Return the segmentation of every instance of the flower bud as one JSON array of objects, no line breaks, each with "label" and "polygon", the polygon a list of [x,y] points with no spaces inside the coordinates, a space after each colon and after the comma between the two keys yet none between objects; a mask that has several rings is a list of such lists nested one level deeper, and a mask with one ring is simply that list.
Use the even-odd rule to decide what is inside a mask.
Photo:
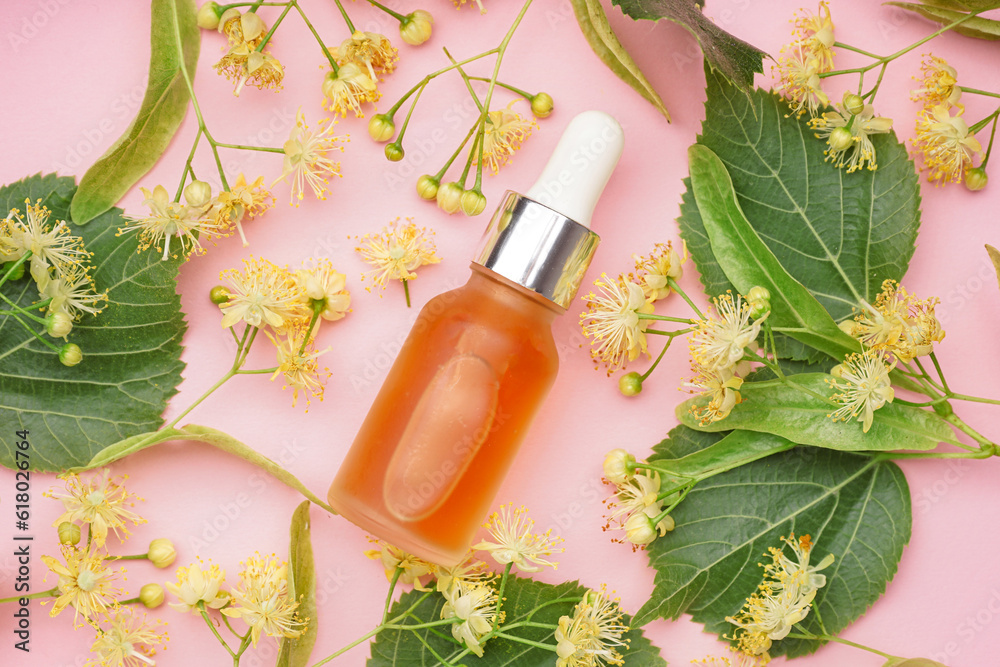
[{"label": "flower bud", "polygon": [[66,343],[59,349],[59,360],[64,366],[71,367],[78,364],[82,361],[83,357],[81,348],[77,344]]},{"label": "flower bud", "polygon": [[370,137],[377,142],[387,142],[392,138],[395,132],[395,126],[392,118],[386,114],[376,114],[369,120],[368,130]]},{"label": "flower bud", "polygon": [[65,338],[71,331],[73,327],[73,323],[72,319],[65,311],[59,310],[49,315],[45,318],[46,322],[46,331],[49,336],[56,338]]},{"label": "flower bud", "polygon": [[407,15],[400,23],[399,29],[401,37],[407,44],[415,46],[422,44],[430,38],[432,33],[432,25],[434,21],[432,16],[428,11],[418,9]]},{"label": "flower bud", "polygon": [[447,213],[452,214],[456,212],[460,209],[464,190],[457,182],[449,182],[440,186],[436,194],[438,206]]},{"label": "flower bud", "polygon": [[197,180],[194,180],[186,186],[183,193],[187,204],[194,208],[201,208],[206,206],[210,201],[212,197],[212,192],[211,185],[206,182]]},{"label": "flower bud", "polygon": [[979,191],[986,187],[988,183],[988,176],[983,166],[967,170],[965,178],[965,184],[968,190],[973,191]]},{"label": "flower bud", "polygon": [[486,197],[480,192],[476,190],[469,190],[464,192],[461,198],[461,210],[468,216],[477,216],[483,212],[487,203]]},{"label": "flower bud", "polygon": [[552,98],[548,93],[540,92],[531,98],[531,108],[534,115],[539,118],[544,118],[551,114],[554,107],[554,102]]},{"label": "flower bud", "polygon": [[[8,280],[19,280],[24,276],[25,270],[25,265],[22,261],[8,276]],[[0,271],[0,276],[8,275],[7,274],[14,262],[8,262],[3,265],[2,273]]]},{"label": "flower bud", "polygon": [[642,385],[643,381],[641,375],[636,372],[631,372],[620,377],[619,382],[619,391],[625,396],[634,396],[638,394],[642,391]]},{"label": "flower bud", "polygon": [[399,143],[390,143],[385,146],[384,153],[387,159],[393,162],[397,162],[403,159],[405,153],[402,147]]},{"label": "flower bud", "polygon": [[750,301],[749,304],[750,308],[749,311],[749,315],[756,320],[759,320],[769,313],[771,309],[770,301],[765,300],[758,301]]},{"label": "flower bud", "polygon": [[763,286],[758,285],[753,287],[747,292],[746,297],[748,301],[765,301],[769,300],[771,295],[769,290]]},{"label": "flower bud", "polygon": [[207,29],[216,29],[219,25],[223,10],[217,2],[211,1],[203,4],[199,9],[197,15],[197,24],[200,28]]},{"label": "flower bud", "polygon": [[58,535],[60,544],[69,545],[74,545],[78,544],[81,538],[81,530],[78,524],[67,522],[61,522],[58,527]]},{"label": "flower bud", "polygon": [[228,304],[230,292],[225,286],[220,285],[213,287],[210,291],[210,299],[213,304],[219,305]]},{"label": "flower bud", "polygon": [[151,583],[145,585],[140,589],[139,600],[146,608],[153,609],[159,607],[164,601],[164,590],[159,584]]},{"label": "flower bud", "polygon": [[164,568],[170,566],[174,561],[176,557],[176,552],[173,543],[168,539],[162,538],[151,541],[148,552],[148,558],[153,565],[158,568]]},{"label": "flower bud", "polygon": [[634,477],[634,465],[636,461],[635,457],[622,448],[618,448],[611,451],[607,454],[603,464],[603,471],[606,479],[612,483],[618,485],[623,484]]},{"label": "flower bud", "polygon": [[624,527],[626,534],[626,540],[632,544],[644,546],[650,544],[657,536],[657,532],[652,519],[640,511],[630,516],[626,521]]},{"label": "flower bud", "polygon": [[845,127],[838,127],[832,130],[828,139],[828,144],[831,150],[837,152],[841,152],[846,150],[853,144],[854,140],[852,133]]},{"label": "flower bud", "polygon": [[435,200],[440,186],[439,180],[428,174],[421,175],[417,182],[416,189],[418,194],[422,199],[429,200]]},{"label": "flower bud", "polygon": [[847,112],[853,115],[857,115],[863,111],[865,104],[863,99],[858,95],[853,93],[845,92],[845,93],[842,99],[842,105]]}]

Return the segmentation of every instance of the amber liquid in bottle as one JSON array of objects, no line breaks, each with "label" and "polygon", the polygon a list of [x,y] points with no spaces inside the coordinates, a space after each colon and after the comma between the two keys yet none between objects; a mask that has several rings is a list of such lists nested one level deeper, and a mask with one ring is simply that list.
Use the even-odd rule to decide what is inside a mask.
[{"label": "amber liquid in bottle", "polygon": [[422,309],[328,493],[329,503],[349,520],[399,548],[444,566],[460,563],[488,512],[529,426],[556,377],[558,358],[551,332],[551,321],[565,310],[549,300],[475,263],[467,285],[435,297]]}]

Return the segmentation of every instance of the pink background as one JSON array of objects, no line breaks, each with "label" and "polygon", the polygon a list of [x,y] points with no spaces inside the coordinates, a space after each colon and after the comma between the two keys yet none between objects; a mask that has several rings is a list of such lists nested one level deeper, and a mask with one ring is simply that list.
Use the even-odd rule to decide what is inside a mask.
[{"label": "pink background", "polygon": [[[225,431],[282,463],[322,497],[415,315],[429,297],[466,281],[468,258],[504,189],[527,190],[571,116],[592,107],[614,114],[625,128],[627,149],[593,219],[604,240],[589,276],[629,270],[631,254],[648,252],[654,242],[674,239],[688,145],[694,141],[703,113],[703,76],[696,42],[674,24],[633,23],[612,9],[612,21],[662,95],[675,120],[671,125],[602,65],[584,42],[567,0],[536,0],[513,41],[501,74],[516,86],[550,92],[557,106],[500,176],[485,179],[488,213],[480,218],[450,217],[414,195],[415,176],[439,168],[457,141],[470,111],[458,77],[443,77],[432,85],[414,116],[406,160],[392,165],[367,137],[366,122],[348,118],[338,128],[352,136],[331,198],[288,207],[288,185],[276,185],[277,207],[247,226],[248,250],[233,237],[182,267],[179,288],[187,321],[184,381],[164,416],[175,416],[228,369],[234,348],[207,296],[220,272],[252,253],[293,265],[310,256],[328,256],[349,278],[354,310],[344,321],[323,328],[320,343],[334,348],[324,359],[333,372],[324,400],[306,413],[265,376],[239,377],[191,413],[189,420]],[[104,3],[82,0],[6,1],[0,9],[0,52],[3,56],[1,183],[39,172],[78,176],[125,130],[143,95],[148,59],[149,7],[143,3]],[[637,399],[624,399],[603,372],[594,371],[578,327],[579,302],[554,326],[563,364],[558,381],[497,501],[527,504],[541,528],[551,527],[567,540],[559,569],[537,575],[549,583],[577,579],[592,587],[607,581],[632,613],[650,596],[654,573],[642,554],[612,543],[602,530],[601,461],[606,450],[623,445],[642,457],[676,422],[677,385],[688,372],[683,346],[668,357]],[[933,657],[954,667],[996,665],[1000,585],[995,556],[998,543],[997,462],[903,462],[913,497],[913,536],[886,596],[842,636],[899,655]],[[235,578],[241,560],[256,552],[286,554],[288,521],[301,496],[247,464],[201,444],[165,444],[113,465],[146,500],[138,509],[148,520],[124,547],[109,541],[114,553],[139,552],[153,538],[169,537],[178,545],[178,565],[210,557]],[[920,296],[940,295],[940,314],[949,334],[938,350],[952,385],[969,394],[994,394],[1000,368],[995,333],[1000,325],[1000,295],[982,244],[1000,244],[996,230],[1000,183],[974,195],[961,187],[933,188],[923,184],[923,224],[906,285]],[[288,69],[281,94],[247,89],[238,100],[212,69],[225,40],[216,33],[204,32],[196,85],[209,127],[220,141],[282,146],[300,105],[311,123],[321,118],[322,55],[293,11],[274,41],[274,53]],[[368,545],[363,531],[314,507],[312,512],[319,595],[317,661],[376,625],[387,589],[380,566],[361,555]],[[434,38],[422,48],[402,46],[399,68],[383,85],[385,109],[425,73],[445,63],[441,45],[460,58],[498,43],[521,3],[487,0],[489,14],[454,10],[447,0],[389,3],[403,12],[422,5],[437,16]],[[399,285],[390,286],[382,300],[363,289],[358,276],[364,269],[348,237],[376,230],[399,215],[435,229],[441,264],[423,269],[411,288],[415,306],[407,311]],[[832,0],[839,39],[874,51],[891,52],[929,32],[931,24],[892,8],[859,0]],[[73,631],[69,613],[54,619],[35,607],[30,656],[13,650],[12,618],[0,610],[0,664],[61,666],[84,664],[93,633]],[[800,0],[712,0],[706,12],[725,28],[774,55],[789,38],[789,21]],[[162,607],[151,614],[168,621],[172,642],[158,660],[164,666],[229,664],[200,619]],[[956,65],[963,84],[1000,91],[996,45],[947,35],[933,43],[933,51]],[[653,621],[646,632],[675,666],[723,648],[686,617],[677,622]],[[907,94],[919,65],[920,49],[892,66],[877,103],[880,114],[895,118],[900,137],[910,137],[917,107]],[[56,479],[33,476],[34,591],[56,582],[36,556],[57,551],[53,522],[60,504],[40,496]],[[197,125],[190,114],[167,153],[141,184],[174,189]],[[224,151],[227,173],[277,178],[280,155]],[[815,667],[881,665],[878,657],[832,645],[798,663]],[[0,596],[12,594],[12,509],[0,512]],[[310,17],[332,45],[347,36],[331,2],[308,2]],[[171,579],[174,572],[140,562],[129,565],[128,591]],[[359,27],[395,35],[394,24],[362,2],[347,5]],[[959,414],[996,440],[995,408],[961,404]],[[273,665],[276,643],[268,639],[244,658],[243,665]],[[993,111],[990,101],[969,96],[967,117],[974,121]],[[136,187],[120,203],[129,214],[145,213]],[[370,650],[363,644],[342,657],[339,664],[362,665]],[[209,151],[201,149],[195,167],[203,178],[213,172]],[[259,368],[273,364],[263,344],[250,358]],[[1,471],[0,495],[12,496],[13,474]],[[697,274],[690,265],[681,284],[698,294]],[[435,127],[446,131],[443,144],[430,140]],[[260,13],[270,25],[278,12],[264,7]],[[835,95],[852,83],[837,79]],[[684,312],[668,303],[659,312]]]}]

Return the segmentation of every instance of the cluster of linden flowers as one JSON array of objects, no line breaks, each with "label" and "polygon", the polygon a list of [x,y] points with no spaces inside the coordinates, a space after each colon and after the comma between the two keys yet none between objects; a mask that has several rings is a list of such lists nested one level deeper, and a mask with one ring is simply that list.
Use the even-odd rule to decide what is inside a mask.
[{"label": "cluster of linden flowers", "polygon": [[[50,616],[57,616],[68,607],[74,607],[74,624],[82,628],[81,618],[96,631],[96,638],[90,650],[96,655],[88,664],[115,667],[122,665],[154,664],[150,658],[168,639],[161,622],[150,623],[129,605],[139,602],[148,608],[158,607],[164,600],[163,587],[151,583],[143,586],[138,597],[126,600],[119,599],[124,591],[117,584],[126,577],[124,569],[113,570],[107,563],[124,558],[108,554],[106,543],[110,531],[124,544],[129,535],[127,524],[137,525],[146,522],[131,509],[139,498],[125,490],[124,483],[127,477],[111,478],[105,470],[85,480],[74,474],[65,475],[65,490],[47,492],[45,496],[62,501],[65,512],[55,520],[61,545],[61,559],[46,555],[41,557],[50,571],[58,577],[58,583],[50,592],[54,600]],[[177,555],[169,539],[156,539],[151,542],[145,554],[123,557],[130,559],[145,558],[158,568],[170,567]],[[87,544],[79,546],[82,536],[81,526],[87,526]]]},{"label": "cluster of linden flowers", "polygon": [[200,8],[198,18],[200,27],[213,27],[227,36],[229,48],[225,56],[214,66],[217,71],[235,84],[234,95],[238,96],[245,85],[250,84],[262,90],[269,88],[276,91],[280,90],[284,72],[282,65],[273,55],[263,50],[268,32],[266,24],[254,11],[242,12],[236,7],[227,9],[217,16],[216,11],[220,10],[216,3],[208,3]]},{"label": "cluster of linden flowers", "polygon": [[[453,620],[451,627],[453,637],[478,656],[483,657],[485,642],[504,621],[505,613],[501,609],[496,575],[488,571],[488,565],[470,553],[465,561],[455,567],[445,567],[428,562],[371,537],[379,548],[364,552],[367,556],[382,563],[387,580],[410,585],[421,591],[436,591],[445,598],[440,618]],[[563,615],[554,629],[558,667],[594,667],[604,664],[622,664],[618,648],[628,645],[623,636],[629,629],[624,623],[617,599],[611,598],[603,585],[599,591],[588,590],[575,607],[573,615]],[[492,539],[482,541],[472,546],[472,551],[486,551],[498,565],[530,573],[541,571],[545,567],[557,567],[548,557],[563,551],[561,538],[553,538],[550,532],[534,533],[534,521],[528,517],[525,508],[507,504],[492,514],[485,525]],[[429,587],[433,578],[434,588]]]},{"label": "cluster of linden flowers", "polygon": [[[20,280],[23,276],[26,262],[47,316],[43,319],[19,307],[9,316],[14,317],[34,335],[38,335],[21,317],[44,322],[45,332],[53,338],[61,338],[65,341],[73,326],[85,313],[96,315],[104,308],[100,304],[107,301],[107,293],[97,292],[90,272],[93,267],[89,263],[92,253],[85,250],[82,238],[71,234],[65,221],[49,222],[51,212],[38,200],[34,203],[26,199],[24,215],[14,207],[0,223],[0,262],[7,262],[0,275],[0,285],[9,280]],[[57,348],[43,340],[53,349],[57,349],[61,363],[67,366],[74,366],[82,361],[82,350],[75,344],[68,342]]]},{"label": "cluster of linden flowers", "polygon": [[625,537],[612,539],[615,543],[630,543],[634,550],[645,547],[675,528],[674,520],[669,513],[683,500],[691,481],[668,478],[666,486],[659,471],[650,468],[625,450],[618,448],[608,453],[604,461],[603,468],[605,481],[615,486],[615,493],[604,502],[609,512],[604,530],[622,529]]},{"label": "cluster of linden flowers", "polygon": [[411,218],[407,218],[403,224],[398,218],[377,233],[367,234],[360,238],[360,245],[355,248],[365,262],[374,267],[372,271],[362,275],[362,279],[369,278],[372,284],[366,288],[370,292],[374,287],[384,291],[387,281],[396,280],[402,281],[408,308],[410,304],[408,281],[417,278],[416,269],[423,265],[439,263],[441,259],[436,254],[436,249],[432,239],[433,231],[423,228],[418,228]]},{"label": "cluster of linden flowers", "polygon": [[[649,354],[646,333],[650,318],[656,302],[669,296],[683,274],[683,263],[689,258],[685,247],[682,257],[668,242],[656,244],[653,252],[645,257],[635,257],[635,272],[612,279],[603,273],[593,284],[601,290],[599,294],[592,291],[582,298],[586,305],[586,311],[580,314],[580,323],[583,335],[591,341],[590,353],[597,369],[603,361],[609,376],[643,354]],[[641,385],[641,379],[637,386],[622,386],[622,391],[628,395],[637,394]],[[637,374],[625,375],[634,385]]]},{"label": "cluster of linden flowers", "polygon": [[346,276],[335,270],[328,259],[309,260],[298,270],[292,271],[261,258],[243,259],[244,269],[229,269],[221,272],[220,278],[227,281],[230,286],[213,288],[211,299],[221,307],[223,328],[232,328],[242,321],[254,337],[262,330],[275,347],[278,365],[275,369],[272,380],[280,374],[285,380],[285,389],[292,387],[294,407],[300,391],[306,394],[307,406],[314,395],[323,398],[323,382],[330,374],[328,370],[320,370],[316,359],[331,348],[315,351],[314,342],[321,320],[334,321],[344,318],[350,307],[350,295],[346,288]]},{"label": "cluster of linden flowers", "polygon": [[727,617],[726,621],[736,626],[735,638],[738,651],[761,659],[757,664],[766,664],[769,660],[768,652],[774,640],[781,640],[789,634],[793,626],[805,619],[811,608],[817,591],[826,584],[826,576],[818,573],[833,563],[835,555],[829,554],[816,565],[810,565],[810,558],[814,546],[808,534],[797,539],[792,534],[781,541],[792,550],[792,559],[785,555],[784,548],[769,548],[771,562],[763,566],[765,574],[762,582],[735,617]]},{"label": "cluster of linden flowers", "polygon": [[177,570],[177,581],[165,584],[168,590],[178,600],[167,604],[180,613],[190,612],[203,618],[211,625],[208,609],[220,610],[225,617],[243,620],[248,630],[243,636],[235,632],[227,620],[225,624],[239,639],[245,641],[248,637],[255,648],[261,636],[297,639],[306,632],[309,619],[300,617],[297,611],[300,604],[288,595],[288,565],[273,556],[262,556],[258,553],[244,561],[237,587],[226,590],[225,572],[216,564],[197,562]]},{"label": "cluster of linden flowers", "polygon": [[911,142],[922,159],[928,180],[937,184],[965,182],[967,188],[974,191],[984,188],[988,180],[984,160],[978,168],[972,166],[976,157],[982,154],[982,146],[963,118],[965,107],[960,102],[962,90],[958,84],[957,71],[943,59],[927,54],[922,63],[921,87],[912,91],[914,101],[921,101],[923,106],[916,119],[916,135]]},{"label": "cluster of linden flowers", "polygon": [[919,299],[893,280],[886,280],[874,304],[863,303],[859,313],[855,317],[840,324],[840,328],[863,344],[864,352],[850,355],[840,364],[831,369],[832,378],[828,383],[839,391],[830,397],[843,406],[830,415],[834,420],[848,420],[854,418],[863,423],[863,431],[868,432],[873,422],[873,412],[895,398],[889,373],[899,363],[906,365],[918,357],[932,354],[934,343],[942,341],[945,333],[935,314],[937,298]]}]

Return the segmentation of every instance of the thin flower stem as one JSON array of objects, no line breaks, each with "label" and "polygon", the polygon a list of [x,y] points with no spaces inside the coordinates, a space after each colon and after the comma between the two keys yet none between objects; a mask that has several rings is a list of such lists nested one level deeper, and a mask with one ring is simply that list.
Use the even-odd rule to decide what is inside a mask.
[{"label": "thin flower stem", "polygon": [[882,454],[876,455],[876,459],[885,460],[916,459],[984,459],[992,456],[993,452],[982,450],[973,450],[966,452],[908,452],[894,453],[890,452]]},{"label": "thin flower stem", "polygon": [[930,407],[947,401],[949,397],[941,396],[934,400],[921,402],[913,402],[898,398],[893,399],[895,403],[905,405],[912,407]]},{"label": "thin flower stem", "polygon": [[652,314],[653,313],[637,313],[638,320],[649,320],[666,321],[686,324],[690,325],[695,323],[689,318],[680,318],[676,317]]},{"label": "thin flower stem", "polygon": [[236,370],[230,369],[226,374],[183,411],[181,414],[161,430],[174,428],[180,420],[184,418],[188,414],[220,387],[237,374]]},{"label": "thin flower stem", "polygon": [[273,368],[259,369],[242,369],[235,372],[236,375],[268,374],[272,374],[279,370],[280,367],[271,367]]},{"label": "thin flower stem", "polygon": [[409,290],[408,285],[408,280],[404,279],[400,279],[403,285],[406,304],[407,308],[411,307],[411,302]]},{"label": "thin flower stem", "polygon": [[427,640],[423,637],[421,633],[414,633],[414,635],[439,662],[439,664],[445,667],[456,667],[455,664],[450,662],[437,653]]},{"label": "thin flower stem", "polygon": [[356,32],[355,28],[340,0],[334,0],[335,3],[352,35]]},{"label": "thin flower stem", "polygon": [[320,36],[304,12],[298,4],[297,0],[293,0],[291,4],[293,5],[300,15],[303,21],[309,29],[318,43],[320,47],[332,68],[335,75],[339,72],[339,66]]},{"label": "thin flower stem", "polygon": [[[497,80],[496,85],[514,92],[529,100],[535,96],[524,90]],[[491,80],[486,77],[477,77],[473,76],[468,78],[477,81],[488,82]]]},{"label": "thin flower stem", "polygon": [[302,356],[309,341],[316,323],[324,306],[322,301],[315,301],[313,307],[313,312],[308,329],[303,338],[303,341],[298,352],[298,356]]},{"label": "thin flower stem", "polygon": [[[879,89],[888,66],[888,62],[882,64],[875,84],[871,90],[861,97],[870,101],[873,101]],[[851,125],[858,116],[853,115],[848,123],[847,128],[850,129]]]},{"label": "thin flower stem", "polygon": [[503,626],[507,629],[517,627],[523,623],[529,623],[533,615],[542,609],[549,606],[566,602],[579,602],[581,597],[577,596],[578,597],[561,598],[549,601],[540,605],[528,613],[524,621],[520,621]]},{"label": "thin flower stem", "polygon": [[212,632],[231,657],[236,658],[236,654],[221,636],[205,609],[203,601],[199,600],[198,603],[198,607],[201,615]]},{"label": "thin flower stem", "polygon": [[17,595],[10,597],[0,599],[0,604],[17,601],[21,599],[36,599],[48,597],[56,597],[59,592],[58,585],[52,589],[31,594],[23,595]]},{"label": "thin flower stem", "polygon": [[666,331],[654,329],[648,329],[643,333],[657,335],[668,336],[672,338],[689,333],[694,330],[691,328],[686,328],[686,329],[671,331]]},{"label": "thin flower stem", "polygon": [[399,133],[395,141],[399,146],[402,146],[402,142],[413,112],[427,84],[425,83],[420,86],[412,103],[409,108]]},{"label": "thin flower stem", "polygon": [[148,559],[148,553],[141,554],[118,556],[106,556],[103,560],[107,561],[130,560],[139,560]]},{"label": "thin flower stem", "polygon": [[481,112],[483,112],[484,108],[473,88],[469,77],[464,70],[451,55],[446,48],[443,48],[444,53],[452,63],[456,65],[456,67],[464,82],[470,95]]},{"label": "thin flower stem", "polygon": [[503,632],[496,632],[494,636],[499,637],[537,648],[544,649],[552,652],[556,652],[556,646],[530,640]]},{"label": "thin flower stem", "polygon": [[440,170],[436,174],[435,178],[440,181],[444,176],[444,175],[464,148],[467,143],[472,136],[478,126],[478,118],[476,122],[472,127],[456,150],[451,156]]},{"label": "thin flower stem", "polygon": [[[482,132],[479,132],[474,140],[472,147],[467,157],[466,164],[458,181],[460,185],[464,188],[469,174],[474,157],[477,153],[482,154],[477,151],[477,147],[481,146],[484,142],[484,136]],[[477,184],[473,189],[478,189],[478,181]]]},{"label": "thin flower stem", "polygon": [[11,311],[2,311],[8,314],[24,327],[29,332],[43,344],[58,354],[60,349],[44,338],[37,332],[26,322],[22,319],[17,312]]},{"label": "thin flower stem", "polygon": [[[38,316],[28,310],[24,309],[12,301],[4,295],[0,294],[5,302],[15,309],[14,311],[0,311],[7,314],[17,314],[26,316],[37,323],[45,325],[47,323],[45,319]],[[48,299],[41,305],[32,304],[32,308],[42,308],[52,301]]]},{"label": "thin flower stem", "polygon": [[696,314],[698,319],[703,320],[704,316],[702,313],[690,298],[680,287],[676,281],[672,278],[667,278],[668,285],[672,290],[680,295]]},{"label": "thin flower stem", "polygon": [[880,60],[884,57],[841,42],[835,42],[832,46],[832,48],[839,48],[858,53],[876,60]]},{"label": "thin flower stem", "polygon": [[661,350],[661,351],[650,367],[640,376],[640,382],[644,382],[655,369],[669,348],[675,336],[670,336]]},{"label": "thin flower stem", "polygon": [[946,383],[941,376],[940,369],[938,373],[942,380],[942,383],[935,382],[918,358],[914,358],[914,361],[921,374],[915,374],[912,376],[919,380],[922,378],[927,381],[923,384],[928,384],[930,385],[940,392],[950,393]]},{"label": "thin flower stem", "polygon": [[957,86],[963,93],[967,93],[985,96],[994,97],[1000,98],[1000,93],[996,93],[964,86]]},{"label": "thin flower stem", "polygon": [[265,47],[272,37],[275,31],[284,19],[292,7],[292,3],[288,3],[285,7],[270,29],[255,49],[255,51],[261,52],[264,47]]},{"label": "thin flower stem", "polygon": [[996,453],[996,444],[991,441],[967,424],[955,414],[951,413],[941,418],[953,425],[959,430],[973,438],[980,446],[983,451],[989,452],[988,456]]},{"label": "thin flower stem", "polygon": [[948,398],[952,398],[972,402],[984,403],[1000,405],[1000,400],[987,398],[954,393],[951,393]]},{"label": "thin flower stem", "polygon": [[686,497],[694,487],[696,483],[692,483],[683,490],[677,500],[661,512],[654,520],[654,525],[658,524],[669,516],[669,513],[675,509]]},{"label": "thin flower stem", "polygon": [[[503,626],[504,631],[508,631],[520,627],[527,627],[544,629],[555,630],[559,625],[552,623],[543,623],[527,621],[517,621]],[[558,601],[560,602],[571,601],[575,601],[577,598],[569,598]]]},{"label": "thin flower stem", "polygon": [[970,126],[969,131],[970,134],[976,134],[992,121],[993,123],[999,114],[1000,116],[1000,107],[992,113],[981,120]]},{"label": "thin flower stem", "polygon": [[117,600],[117,604],[122,606],[130,604],[134,604],[142,602],[140,597],[135,597],[123,600]]},{"label": "thin flower stem", "polygon": [[406,20],[406,16],[402,15],[383,5],[375,0],[368,0],[369,3],[379,9],[393,17],[402,22]]},{"label": "thin flower stem", "polygon": [[980,169],[985,169],[988,163],[994,143],[998,122],[998,118],[996,114],[994,114],[993,123],[987,149],[983,159],[979,166]]},{"label": "thin flower stem", "polygon": [[382,626],[386,629],[410,630],[441,626],[446,625],[453,625],[461,621],[461,619],[457,617],[452,618],[414,624],[398,623],[387,623]]},{"label": "thin flower stem", "polygon": [[256,151],[276,153],[285,153],[283,148],[231,144],[219,142],[215,142],[215,146],[223,148],[227,148],[241,150]]},{"label": "thin flower stem", "polygon": [[875,649],[867,646],[831,635],[816,635],[806,631],[806,632],[788,634],[787,636],[792,638],[811,639],[825,641],[831,641],[847,645],[879,655],[888,660],[901,660],[901,658]]},{"label": "thin flower stem", "polygon": [[0,279],[0,285],[4,284],[17,269],[17,268],[25,263],[33,254],[29,249],[19,258],[11,264],[11,265]]},{"label": "thin flower stem", "polygon": [[223,621],[232,634],[238,638],[242,638],[243,636],[236,632],[232,627],[228,616],[224,614],[220,614]]},{"label": "thin flower stem", "polygon": [[389,611],[391,604],[395,587],[400,576],[403,570],[403,568],[397,565],[390,583],[389,589],[386,598],[381,624],[384,625],[387,623]]},{"label": "thin flower stem", "polygon": [[496,613],[493,620],[493,632],[496,633],[499,624],[504,597],[503,596],[506,584],[510,574],[513,564],[512,562],[508,562],[501,577],[500,583],[498,588]]},{"label": "thin flower stem", "polygon": [[442,74],[452,70],[459,66],[467,64],[491,55],[498,51],[494,48],[479,54],[443,68],[426,76],[403,95],[386,113],[387,116],[392,117],[403,103],[421,87],[427,84],[431,80]]},{"label": "thin flower stem", "polygon": [[191,165],[201,138],[203,134],[203,130],[199,127],[187,159],[182,174],[181,180],[174,198],[174,202],[179,202],[182,195],[187,178],[188,172],[191,171]]},{"label": "thin flower stem", "polygon": [[[933,350],[929,355],[942,384],[940,385],[945,392],[950,394],[951,392],[943,372],[943,370]],[[925,374],[929,376],[926,371],[920,366],[918,360],[918,365]]]}]

